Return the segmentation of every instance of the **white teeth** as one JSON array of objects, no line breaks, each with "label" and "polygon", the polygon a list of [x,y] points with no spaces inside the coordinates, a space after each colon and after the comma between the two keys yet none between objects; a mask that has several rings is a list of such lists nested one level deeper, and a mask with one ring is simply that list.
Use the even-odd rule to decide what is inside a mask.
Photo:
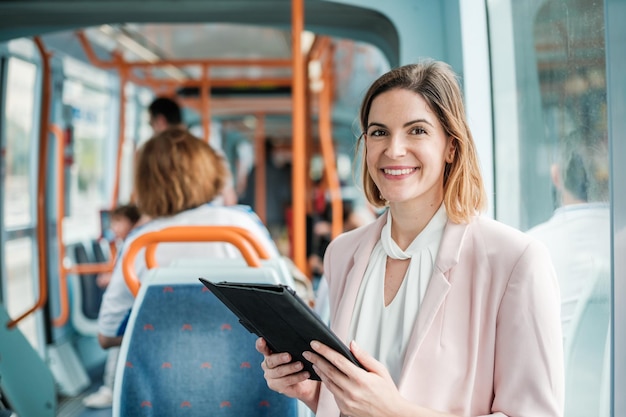
[{"label": "white teeth", "polygon": [[410,173],[413,172],[413,169],[407,169],[385,169],[382,171],[386,174],[391,175],[405,175]]}]

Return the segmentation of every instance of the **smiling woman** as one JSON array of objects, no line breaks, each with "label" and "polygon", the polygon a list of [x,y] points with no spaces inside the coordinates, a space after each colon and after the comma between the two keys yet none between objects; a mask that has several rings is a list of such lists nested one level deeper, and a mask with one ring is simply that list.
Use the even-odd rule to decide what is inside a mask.
[{"label": "smiling woman", "polygon": [[559,320],[559,290],[548,253],[542,245],[515,229],[478,215],[486,201],[471,134],[466,122],[461,93],[453,70],[442,62],[428,61],[393,69],[375,81],[366,94],[361,109],[361,124],[365,132],[365,165],[362,178],[369,202],[379,206],[386,202],[388,209],[375,223],[344,234],[332,241],[326,252],[324,267],[329,290],[332,329],[344,340],[352,340],[351,350],[367,372],[344,360],[338,352],[315,341],[304,355],[321,378],[320,383],[308,380],[309,374],[283,354],[274,354],[260,341],[257,346],[265,356],[266,379],[271,388],[303,400],[319,416],[432,416],[436,410],[447,416],[486,415],[536,415],[561,417],[564,391],[563,358]]}]

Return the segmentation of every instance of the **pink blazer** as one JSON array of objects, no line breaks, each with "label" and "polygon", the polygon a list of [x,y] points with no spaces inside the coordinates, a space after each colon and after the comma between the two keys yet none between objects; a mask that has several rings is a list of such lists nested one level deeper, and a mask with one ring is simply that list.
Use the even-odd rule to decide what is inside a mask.
[{"label": "pink blazer", "polygon": [[[419,312],[408,346],[398,388],[403,397],[416,404],[461,416],[559,417],[563,415],[564,379],[559,287],[549,254],[543,245],[518,230],[484,217],[476,217],[467,225],[447,222],[431,279]],[[382,215],[376,222],[339,236],[328,247],[324,261],[324,271],[329,285],[331,326],[340,338],[347,342],[349,327],[358,291],[371,253],[380,236],[387,215]],[[316,417],[338,417],[340,413],[331,393],[322,385]]]}]

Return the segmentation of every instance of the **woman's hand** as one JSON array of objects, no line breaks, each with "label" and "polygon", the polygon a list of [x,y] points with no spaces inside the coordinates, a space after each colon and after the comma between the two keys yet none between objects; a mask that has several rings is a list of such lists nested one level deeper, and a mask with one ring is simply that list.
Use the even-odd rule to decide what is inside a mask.
[{"label": "woman's hand", "polygon": [[400,409],[404,410],[408,404],[406,400],[401,397],[389,373],[385,367],[366,352],[360,349],[354,341],[349,345],[352,352],[365,369],[359,368],[339,353],[325,345],[315,341],[310,344],[314,352],[305,352],[304,357],[310,361],[323,382],[333,395],[343,415],[354,417],[370,417],[393,416],[401,415]]},{"label": "woman's hand", "polygon": [[291,363],[291,355],[287,353],[272,353],[263,337],[256,340],[256,349],[265,356],[261,365],[264,372],[264,376],[269,388],[286,396],[299,399],[315,412],[317,408],[320,382],[308,379],[310,375],[308,371],[303,371],[303,365],[300,361]]}]

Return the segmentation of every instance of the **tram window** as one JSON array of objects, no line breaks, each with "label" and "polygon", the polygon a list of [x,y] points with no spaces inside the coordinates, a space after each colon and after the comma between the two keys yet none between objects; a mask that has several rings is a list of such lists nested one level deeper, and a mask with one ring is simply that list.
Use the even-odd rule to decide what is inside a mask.
[{"label": "tram window", "polygon": [[6,86],[6,136],[7,140],[6,149],[6,158],[4,217],[5,227],[9,228],[27,225],[33,221],[33,197],[28,191],[34,189],[33,160],[33,139],[36,134],[33,128],[35,116],[34,110],[36,75],[37,71],[35,64],[13,57],[8,61],[8,74]]},{"label": "tram window", "polygon": [[610,368],[610,338],[609,325],[610,303],[610,239],[609,178],[607,133],[604,4],[591,0],[568,2],[550,0],[543,2],[511,1],[488,1],[494,102],[496,193],[496,217],[531,234],[545,243],[551,253],[561,290],[566,382],[565,417],[576,415],[599,415],[600,411],[608,409]]},{"label": "tram window", "polygon": [[[126,84],[125,93],[126,100],[125,107],[126,112],[125,115],[126,121],[125,132],[120,164],[120,173],[118,201],[123,202],[127,202],[131,200],[132,186],[132,178],[134,167],[134,157],[136,148],[151,137],[153,133],[149,123],[149,117],[147,109],[153,98],[153,93],[149,90],[129,83]],[[112,140],[117,141],[117,137]]]},{"label": "tram window", "polygon": [[[3,189],[4,207],[4,228],[7,232],[2,262],[6,279],[3,283],[3,297],[11,317],[15,317],[23,313],[27,306],[34,304],[35,296],[34,284],[35,242],[29,235],[33,229],[34,217],[34,192],[36,181],[34,168],[36,157],[34,146],[37,134],[35,119],[36,115],[35,103],[37,78],[37,68],[35,64],[12,56],[8,61],[8,73],[5,87],[6,95],[5,117],[6,131],[6,159]],[[19,327],[33,346],[37,346],[37,334],[35,316],[31,316],[20,322]]]},{"label": "tram window", "polygon": [[112,120],[118,115],[113,113],[116,107],[112,91],[109,89],[110,79],[102,71],[82,65],[80,70],[93,73],[93,77],[89,77],[92,82],[91,84],[84,79],[90,75],[84,73],[82,78],[73,76],[78,71],[73,67],[80,65],[67,58],[64,62],[64,70],[73,77],[65,79],[63,90],[63,103],[72,107],[73,147],[74,162],[72,167],[68,190],[70,197],[69,217],[64,220],[64,236],[67,242],[97,236],[100,228],[98,213],[100,209],[109,205],[110,187],[111,180],[114,176],[115,146],[110,145],[116,143],[117,127],[113,128]]}]

